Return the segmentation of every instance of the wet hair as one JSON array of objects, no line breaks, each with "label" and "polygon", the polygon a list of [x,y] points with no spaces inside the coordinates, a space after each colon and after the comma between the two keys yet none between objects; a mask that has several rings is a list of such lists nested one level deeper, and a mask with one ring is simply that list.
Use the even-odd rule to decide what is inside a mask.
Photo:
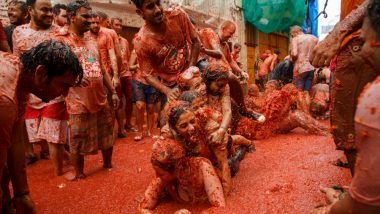
[{"label": "wet hair", "polygon": [[97,11],[97,13],[101,20],[104,20],[109,18],[109,17],[106,13],[99,11]]},{"label": "wet hair", "polygon": [[211,83],[220,79],[227,79],[229,75],[228,68],[222,64],[218,62],[212,62],[207,65],[204,72],[202,74],[202,78],[208,90]]},{"label": "wet hair", "polygon": [[233,46],[234,50],[235,49],[239,47],[241,48],[241,44],[239,43],[235,43]]},{"label": "wet hair", "polygon": [[198,92],[194,91],[187,91],[183,92],[179,97],[179,100],[187,102],[190,104],[197,98],[201,96],[202,95]]},{"label": "wet hair", "polygon": [[23,14],[27,14],[28,12],[27,6],[29,6],[26,3],[26,2],[18,0],[14,0],[10,2],[9,5],[17,5],[20,9],[22,13]]},{"label": "wet hair", "polygon": [[53,7],[53,11],[52,9],[53,14],[58,15],[59,15],[61,10],[67,10],[67,6],[63,4],[55,4]]},{"label": "wet hair", "polygon": [[376,33],[377,39],[380,39],[380,0],[372,0],[372,1],[368,8],[367,12],[367,16],[369,19],[370,24],[373,29]]},{"label": "wet hair", "polygon": [[91,9],[90,4],[86,1],[88,0],[77,0],[73,2],[72,2],[67,5],[68,22],[69,24],[70,22],[70,18],[71,16],[75,16],[78,10],[81,8]]},{"label": "wet hair", "polygon": [[23,73],[34,73],[37,67],[41,65],[46,69],[48,76],[48,81],[55,77],[64,75],[67,71],[71,72],[77,79],[76,85],[80,84],[83,77],[83,70],[79,61],[77,57],[70,47],[65,44],[61,42],[52,40],[48,40],[43,42],[21,55],[20,60],[24,68]]},{"label": "wet hair", "polygon": [[122,24],[122,19],[119,17],[115,17],[111,18],[110,22],[111,20],[111,24],[112,24],[117,20],[121,22]]},{"label": "wet hair", "polygon": [[171,129],[176,130],[176,128],[175,127],[181,115],[188,110],[187,108],[189,104],[188,102],[178,102],[171,107],[169,107],[168,118],[168,123]]}]

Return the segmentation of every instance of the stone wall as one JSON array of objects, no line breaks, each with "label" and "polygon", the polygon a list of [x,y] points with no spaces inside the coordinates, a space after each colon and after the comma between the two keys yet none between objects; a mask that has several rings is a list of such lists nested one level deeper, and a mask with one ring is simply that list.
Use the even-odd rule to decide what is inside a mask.
[{"label": "stone wall", "polygon": [[3,24],[3,25],[7,25],[9,22],[8,16],[7,13],[7,6],[9,1],[10,3],[10,0],[0,0],[0,18]]}]

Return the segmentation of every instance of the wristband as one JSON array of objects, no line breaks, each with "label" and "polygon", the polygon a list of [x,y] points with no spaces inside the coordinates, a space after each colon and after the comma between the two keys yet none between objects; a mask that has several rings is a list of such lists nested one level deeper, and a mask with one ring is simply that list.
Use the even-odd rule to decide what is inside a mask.
[{"label": "wristband", "polygon": [[223,126],[220,126],[220,129],[223,129],[226,133],[227,129]]}]

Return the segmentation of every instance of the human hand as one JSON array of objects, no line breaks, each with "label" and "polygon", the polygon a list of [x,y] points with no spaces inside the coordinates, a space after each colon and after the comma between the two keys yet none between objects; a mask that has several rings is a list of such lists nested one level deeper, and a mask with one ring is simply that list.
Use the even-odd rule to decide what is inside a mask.
[{"label": "human hand", "polygon": [[112,83],[115,88],[119,86],[120,84],[120,80],[118,76],[119,75],[114,75],[112,78]]},{"label": "human hand", "polygon": [[177,88],[174,88],[167,91],[169,92],[165,93],[168,100],[169,101],[176,100],[180,95],[180,93],[179,88],[175,87]]},{"label": "human hand", "polygon": [[309,213],[314,214],[329,214],[331,209],[332,205],[326,205],[328,206],[324,206],[316,208],[312,211]]},{"label": "human hand", "polygon": [[318,43],[313,49],[311,54],[309,58],[310,61],[313,66],[318,67],[329,66],[332,59],[337,53],[341,44],[337,41],[331,41],[331,39],[327,38],[326,39]]},{"label": "human hand", "polygon": [[115,110],[119,107],[120,101],[118,95],[115,93],[112,94],[112,99],[113,107]]},{"label": "human hand", "polygon": [[222,128],[219,128],[219,129],[212,133],[209,137],[209,141],[210,143],[215,145],[216,146],[220,146],[223,142],[224,136],[225,138],[226,130]]}]

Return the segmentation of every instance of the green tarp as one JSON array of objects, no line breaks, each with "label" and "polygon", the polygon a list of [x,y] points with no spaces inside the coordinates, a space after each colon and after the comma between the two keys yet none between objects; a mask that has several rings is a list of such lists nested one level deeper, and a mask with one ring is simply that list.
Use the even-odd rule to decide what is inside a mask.
[{"label": "green tarp", "polygon": [[287,31],[291,26],[296,25],[301,25],[305,19],[305,17],[307,6],[305,3],[305,0],[242,0],[244,13],[245,21],[250,23],[257,27],[260,30],[266,33],[269,33],[277,31]]}]

